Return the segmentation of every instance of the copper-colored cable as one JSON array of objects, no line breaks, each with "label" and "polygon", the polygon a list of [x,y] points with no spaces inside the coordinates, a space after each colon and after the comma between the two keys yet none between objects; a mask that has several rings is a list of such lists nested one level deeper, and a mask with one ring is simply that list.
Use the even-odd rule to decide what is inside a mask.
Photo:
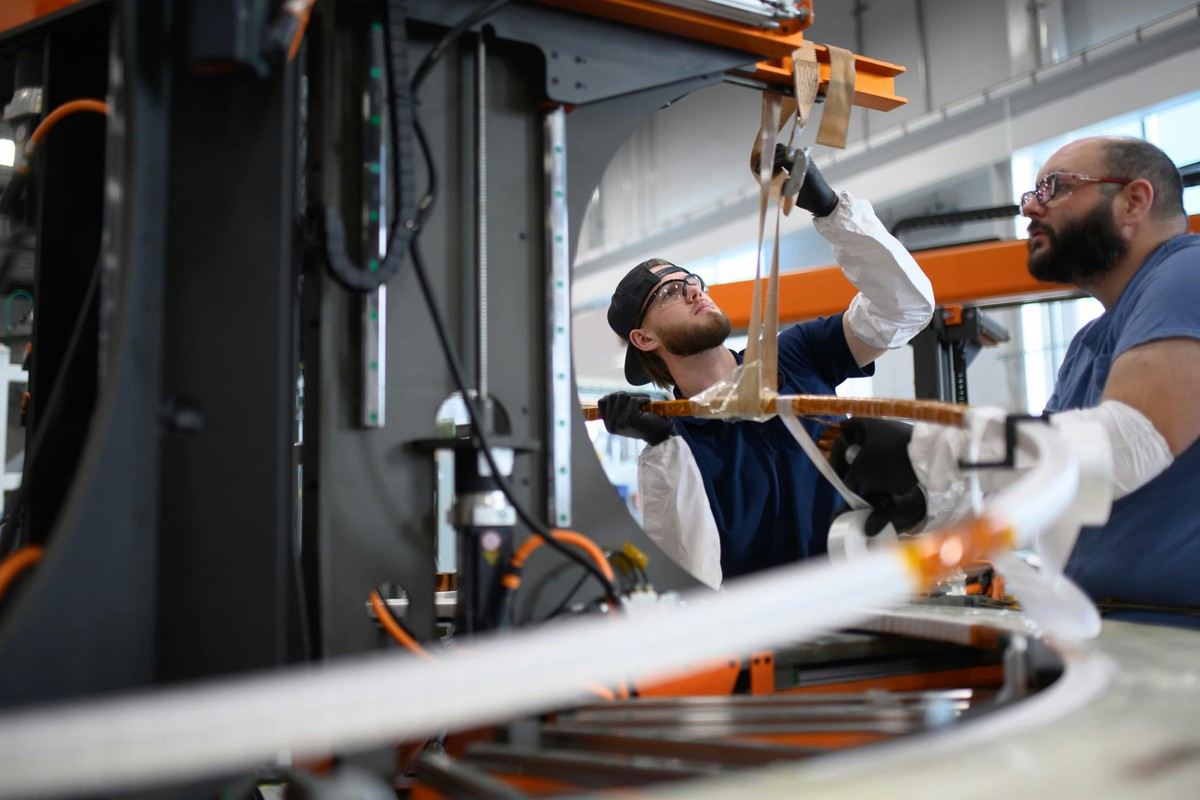
[{"label": "copper-colored cable", "polygon": [[40,561],[45,551],[41,546],[32,545],[21,548],[0,563],[0,598],[4,594],[14,580],[23,572]]},{"label": "copper-colored cable", "polygon": [[397,643],[419,656],[426,659],[433,660],[433,656],[427,651],[414,639],[393,619],[389,610],[376,590],[370,593],[369,598],[377,619],[383,627]]},{"label": "copper-colored cable", "polygon": [[[877,398],[854,398],[820,395],[794,395],[790,397],[793,410],[800,415],[852,415],[870,417],[889,417],[956,426],[961,426],[968,406],[936,401]],[[650,402],[643,406],[643,410],[666,417],[687,416],[707,417],[706,409],[688,399]],[[600,419],[598,407],[589,405],[583,407],[585,419],[589,421]],[[775,413],[775,400],[771,399],[764,404],[764,413]]]}]

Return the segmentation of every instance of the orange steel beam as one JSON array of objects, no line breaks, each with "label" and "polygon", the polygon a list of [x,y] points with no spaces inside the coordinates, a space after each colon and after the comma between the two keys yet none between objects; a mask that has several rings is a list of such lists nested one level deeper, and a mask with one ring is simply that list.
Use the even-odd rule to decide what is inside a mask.
[{"label": "orange steel beam", "polygon": [[[809,22],[790,21],[777,28],[765,28],[741,23],[648,0],[538,0],[543,3],[636,26],[668,32],[682,37],[719,45],[769,58],[780,58],[790,55],[804,41],[803,30]],[[796,5],[808,7],[807,20],[811,20],[811,0],[807,0]]]},{"label": "orange steel beam", "polygon": [[[1082,294],[1074,285],[1041,282],[1030,276],[1027,269],[1027,243],[1024,239],[940,248],[914,253],[914,258],[931,281],[938,304],[981,302],[1007,300],[1034,300]],[[834,314],[845,310],[857,290],[843,276],[838,266],[780,275],[779,296],[779,317],[781,323],[792,323]],[[753,294],[753,280],[715,285],[709,290],[713,300],[728,315],[737,330],[748,327]],[[1200,215],[1192,215],[1189,221],[1189,231],[1200,234]]]},{"label": "orange steel beam", "polygon": [[0,31],[5,31],[13,29],[33,21],[38,18],[51,14],[76,3],[81,0],[1,0],[0,5]]},{"label": "orange steel beam", "polygon": [[[797,20],[782,24],[777,28],[765,28],[735,22],[649,0],[539,0],[541,3],[637,26],[661,31],[742,51],[763,57],[761,61],[743,73],[765,81],[792,86],[791,54],[804,40],[803,31],[813,20],[812,0],[803,0],[795,5],[809,10],[802,23]],[[854,104],[877,110],[890,110],[906,103],[906,99],[895,94],[895,77],[905,71],[904,67],[877,60],[855,55],[856,82]],[[828,50],[824,45],[814,44],[820,69],[821,91],[826,90],[830,71]]]},{"label": "orange steel beam", "polygon": [[[889,111],[907,103],[908,99],[895,95],[895,77],[905,71],[904,67],[855,54],[856,81],[853,105],[880,111]],[[789,55],[781,58],[761,61],[744,73],[761,80],[788,85],[792,82],[792,60]],[[814,44],[818,60],[820,79],[819,92],[827,91],[830,70],[828,50],[824,45]]]}]

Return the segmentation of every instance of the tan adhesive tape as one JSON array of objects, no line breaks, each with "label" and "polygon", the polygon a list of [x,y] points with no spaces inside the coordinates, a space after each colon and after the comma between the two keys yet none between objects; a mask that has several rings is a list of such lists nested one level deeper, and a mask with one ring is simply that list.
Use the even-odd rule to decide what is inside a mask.
[{"label": "tan adhesive tape", "polygon": [[826,92],[826,99],[816,142],[823,145],[844,149],[846,145],[850,114],[853,103],[856,75],[854,55],[850,51],[833,46],[828,46],[830,61],[830,76]]}]

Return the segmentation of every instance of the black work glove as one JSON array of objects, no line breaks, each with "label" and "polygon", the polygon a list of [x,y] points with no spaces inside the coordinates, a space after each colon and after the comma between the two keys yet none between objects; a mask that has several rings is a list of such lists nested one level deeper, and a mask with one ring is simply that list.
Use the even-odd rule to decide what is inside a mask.
[{"label": "black work glove", "polygon": [[642,439],[652,446],[665,440],[674,432],[674,424],[670,419],[641,409],[650,399],[649,395],[620,392],[616,392],[600,398],[598,404],[600,415],[608,432],[618,435]]},{"label": "black work glove", "polygon": [[926,518],[926,500],[907,454],[907,446],[912,436],[913,427],[910,423],[853,416],[841,424],[841,434],[831,447],[829,463],[850,489],[870,504],[873,510],[867,521],[865,531],[868,536],[875,536],[890,521],[898,533],[908,531]]},{"label": "black work glove", "polygon": [[[784,196],[795,194],[796,206],[809,211],[818,217],[828,216],[836,209],[839,199],[816,167],[813,161],[808,159],[803,181],[798,189],[794,188],[796,177],[790,177],[784,184],[781,191]],[[789,152],[784,143],[776,143],[773,163],[775,170],[784,169],[790,174],[794,174],[796,155],[795,151]],[[753,166],[756,173],[760,167],[759,159],[755,159]]]},{"label": "black work glove", "polygon": [[811,212],[817,217],[827,217],[836,209],[839,201],[838,197],[825,180],[813,161],[809,159],[805,178],[796,195],[796,205]]}]

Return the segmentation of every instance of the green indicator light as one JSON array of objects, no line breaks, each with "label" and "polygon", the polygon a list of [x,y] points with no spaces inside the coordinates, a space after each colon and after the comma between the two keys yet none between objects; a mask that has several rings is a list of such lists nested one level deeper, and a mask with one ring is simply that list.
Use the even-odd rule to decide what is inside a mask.
[{"label": "green indicator light", "polygon": [[561,153],[563,152],[563,148],[559,145],[555,145],[554,147],[553,145],[553,152],[557,153]]},{"label": "green indicator light", "polygon": [[377,362],[372,360],[369,364],[369,369],[372,371],[377,371],[378,367]]},{"label": "green indicator light", "polygon": [[371,123],[376,126],[380,125],[380,119],[379,115],[372,115],[370,119]]},{"label": "green indicator light", "polygon": [[561,334],[565,333],[565,329],[563,326],[559,326],[555,329],[557,333]]},{"label": "green indicator light", "polygon": [[369,218],[371,222],[377,222],[379,219],[379,211],[371,211],[369,214]]},{"label": "green indicator light", "polygon": [[567,474],[568,471],[566,466],[559,468],[559,473],[562,474]]},{"label": "green indicator light", "polygon": [[563,196],[563,192],[560,190],[555,190],[554,195],[561,198]]},{"label": "green indicator light", "polygon": [[378,321],[378,311],[374,310],[370,311],[370,319],[374,321]]},{"label": "green indicator light", "polygon": [[378,422],[378,416],[377,412],[370,412],[369,418],[372,423]]},{"label": "green indicator light", "polygon": [[557,379],[560,380],[564,380],[566,376],[565,375],[564,373],[558,373],[557,375]]},{"label": "green indicator light", "polygon": [[370,78],[377,79],[381,78],[382,74],[381,70],[378,68],[371,68],[369,72]]},{"label": "green indicator light", "polygon": [[378,31],[382,30],[382,24],[377,22],[371,24],[371,29],[374,31]]},{"label": "green indicator light", "polygon": [[369,271],[373,273],[378,271],[380,265],[378,259],[372,259],[368,261],[368,267]]},{"label": "green indicator light", "polygon": [[568,520],[567,516],[565,513],[559,515],[559,520],[561,524],[566,524]]},{"label": "green indicator light", "polygon": [[376,162],[371,162],[368,164],[368,168],[371,174],[378,175],[380,171],[380,165]]},{"label": "green indicator light", "polygon": [[556,288],[564,288],[564,282],[561,280],[557,280],[556,283]]},{"label": "green indicator light", "polygon": [[561,427],[565,427],[566,425],[566,421],[564,420],[559,420],[558,422],[558,426]]}]

